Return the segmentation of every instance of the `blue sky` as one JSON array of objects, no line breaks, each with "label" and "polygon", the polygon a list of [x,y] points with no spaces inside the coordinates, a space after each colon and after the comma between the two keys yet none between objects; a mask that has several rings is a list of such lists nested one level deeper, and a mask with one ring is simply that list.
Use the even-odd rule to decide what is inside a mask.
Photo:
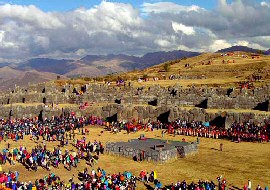
[{"label": "blue sky", "polygon": [[[15,4],[22,5],[34,5],[38,7],[44,11],[67,11],[75,9],[79,7],[91,8],[92,7],[101,3],[102,0],[0,0],[0,2],[5,3]],[[217,4],[217,0],[166,0],[167,3],[168,2],[172,2],[183,5],[188,6],[195,5],[208,9],[212,9]],[[165,1],[157,0],[106,0],[109,2],[119,2],[131,4],[135,7],[139,8],[143,3],[145,3],[165,2]]]}]

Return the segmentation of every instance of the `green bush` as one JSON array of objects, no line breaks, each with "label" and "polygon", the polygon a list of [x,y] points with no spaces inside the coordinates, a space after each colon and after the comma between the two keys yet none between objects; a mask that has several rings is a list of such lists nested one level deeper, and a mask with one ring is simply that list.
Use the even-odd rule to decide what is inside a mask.
[{"label": "green bush", "polygon": [[166,72],[168,72],[170,69],[170,63],[168,62],[164,64],[163,67]]}]

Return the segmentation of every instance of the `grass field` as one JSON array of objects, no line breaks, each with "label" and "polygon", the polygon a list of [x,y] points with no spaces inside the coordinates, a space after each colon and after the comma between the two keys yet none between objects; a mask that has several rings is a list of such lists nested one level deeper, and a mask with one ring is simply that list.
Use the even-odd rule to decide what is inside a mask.
[{"label": "grass field", "polygon": [[[129,171],[138,176],[141,170],[145,170],[149,171],[156,170],[158,177],[164,185],[174,183],[179,180],[196,181],[200,179],[216,180],[217,175],[222,175],[227,179],[229,186],[233,188],[237,187],[242,189],[249,178],[252,181],[254,190],[259,183],[263,188],[266,184],[270,185],[270,143],[263,144],[246,142],[238,143],[222,140],[201,138],[198,153],[182,159],[170,161],[164,164],[160,164],[151,162],[135,162],[130,159],[105,154],[101,156],[99,161],[95,168],[99,166],[107,171],[108,173]],[[161,131],[148,132],[142,131],[136,133],[126,134],[123,132],[115,134],[105,131],[101,134],[102,128],[90,126],[90,135],[86,135],[87,139],[92,141],[96,139],[104,144],[109,141],[128,141],[128,139],[138,138],[142,132],[148,137],[161,138]],[[17,163],[14,167],[7,164],[3,166],[3,171],[16,170],[20,172],[19,179],[25,181],[33,181],[38,178],[41,178],[50,173],[39,167],[37,172],[27,171],[21,164]],[[62,165],[57,169],[53,168],[52,171],[66,181],[74,174],[77,176],[78,172],[83,170],[86,165],[85,161],[81,161],[78,168],[73,168],[70,172],[64,169]],[[21,145],[25,146],[29,149],[37,144],[30,140],[28,136],[22,141],[14,142],[9,140],[11,147],[18,147]],[[165,135],[164,139],[181,140],[184,136],[178,136],[174,137],[170,135]],[[57,142],[47,143],[48,150],[51,150],[60,143]],[[185,137],[188,142],[196,141],[196,137]],[[1,141],[0,148],[2,149],[7,146],[7,142]],[[219,151],[219,144],[223,142],[223,152]],[[147,189],[141,182],[138,189]],[[65,147],[70,150],[75,148],[71,146]],[[80,134],[75,138],[82,138]]]}]

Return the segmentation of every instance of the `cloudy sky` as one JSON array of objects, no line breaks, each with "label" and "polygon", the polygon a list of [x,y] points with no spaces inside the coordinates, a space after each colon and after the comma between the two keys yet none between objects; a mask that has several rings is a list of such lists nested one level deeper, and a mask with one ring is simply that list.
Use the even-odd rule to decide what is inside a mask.
[{"label": "cloudy sky", "polygon": [[266,50],[270,48],[270,0],[169,0],[165,1],[155,0],[61,0],[0,0],[0,61],[14,61],[23,60],[34,57],[78,58],[88,54],[107,54],[112,53],[116,54],[123,53],[133,55],[142,55],[148,52],[178,50],[176,49],[205,52],[214,51],[234,45],[243,45]]}]

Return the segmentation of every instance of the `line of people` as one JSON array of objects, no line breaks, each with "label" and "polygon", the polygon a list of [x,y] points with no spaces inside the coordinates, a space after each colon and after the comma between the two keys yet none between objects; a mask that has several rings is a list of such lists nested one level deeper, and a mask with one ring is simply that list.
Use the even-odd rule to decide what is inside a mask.
[{"label": "line of people", "polygon": [[239,123],[232,123],[230,127],[227,128],[208,125],[204,125],[206,124],[202,122],[191,122],[189,123],[183,120],[178,120],[169,124],[168,125],[168,133],[169,133],[188,136],[193,136],[209,138],[221,139],[225,139],[233,141],[242,142],[240,141],[255,142],[269,142],[270,129],[270,125],[266,125],[256,124],[251,122]]},{"label": "line of people", "polygon": [[185,120],[179,119],[172,122],[167,123],[163,123],[159,121],[155,122],[147,121],[149,122],[144,123],[134,120],[131,122],[126,122],[122,121],[116,122],[112,122],[111,124],[107,124],[106,128],[114,132],[115,133],[122,130],[126,130],[128,132],[135,132],[142,129],[150,131],[162,129],[162,137],[165,133],[177,135],[194,136],[201,137],[219,139],[224,139],[241,142],[241,141],[254,142],[269,142],[270,132],[270,124],[259,124],[261,123],[256,124],[252,122],[236,123],[237,122],[232,123],[229,127],[225,128],[223,125],[222,127],[211,124],[209,122],[195,121],[189,122]]}]

